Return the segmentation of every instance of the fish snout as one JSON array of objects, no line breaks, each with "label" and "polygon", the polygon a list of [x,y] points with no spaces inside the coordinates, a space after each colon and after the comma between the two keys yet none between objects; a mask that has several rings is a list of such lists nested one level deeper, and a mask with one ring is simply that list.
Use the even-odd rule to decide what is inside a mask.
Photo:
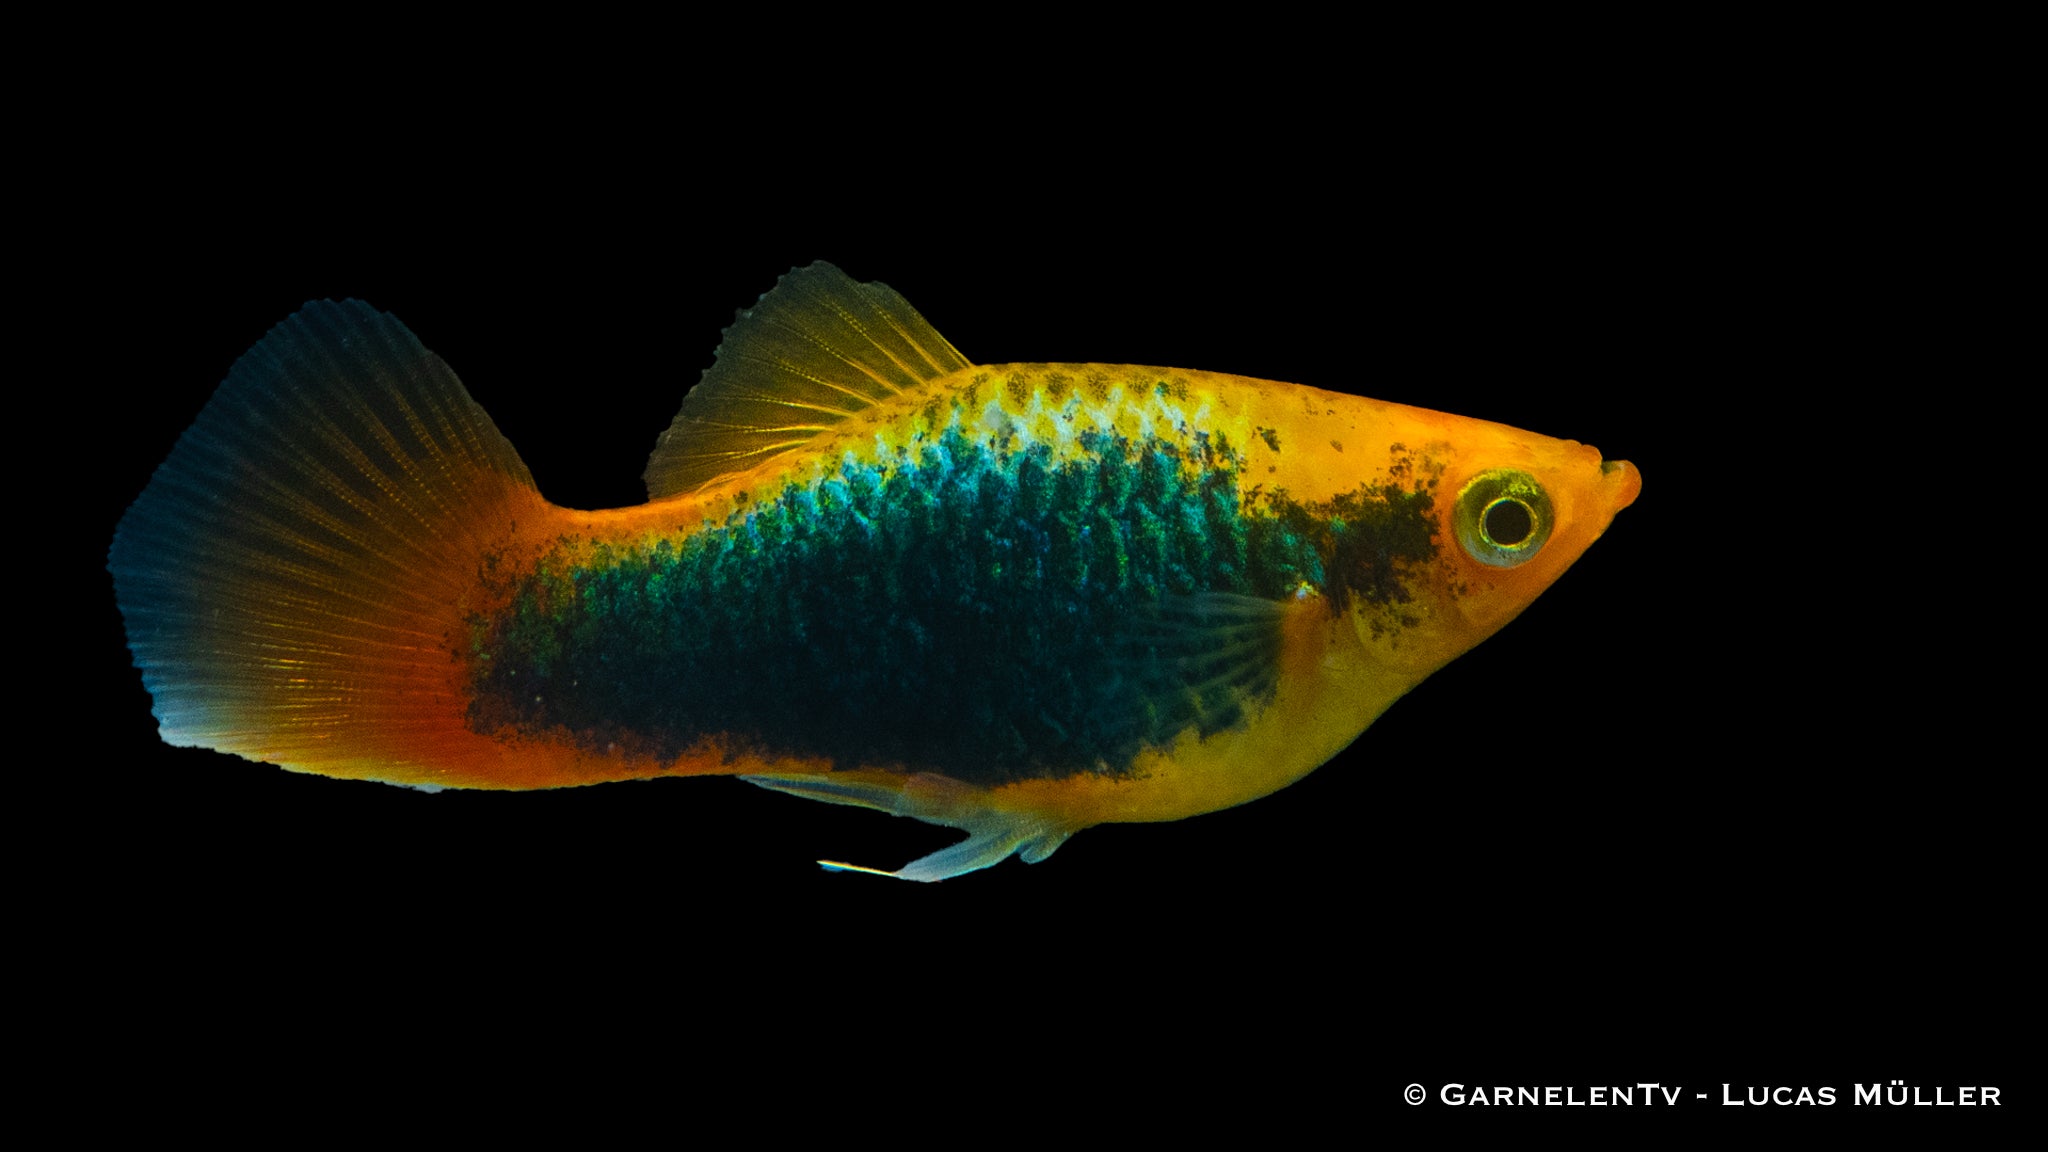
[{"label": "fish snout", "polygon": [[1642,483],[1641,472],[1628,460],[1602,460],[1600,465],[1602,475],[1602,490],[1608,495],[1612,511],[1617,512],[1631,505],[1640,494]]}]

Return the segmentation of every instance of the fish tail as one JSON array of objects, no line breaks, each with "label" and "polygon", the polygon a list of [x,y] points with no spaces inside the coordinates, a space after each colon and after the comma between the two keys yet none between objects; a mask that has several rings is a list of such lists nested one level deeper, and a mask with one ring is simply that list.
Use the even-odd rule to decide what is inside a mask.
[{"label": "fish tail", "polygon": [[480,572],[526,522],[537,526],[553,514],[516,453],[442,360],[424,348],[404,325],[358,301],[309,303],[244,355],[119,524],[108,559],[134,659],[149,689],[162,738],[322,774],[422,785],[526,787],[516,760],[480,741],[462,722],[468,699],[459,655]]}]

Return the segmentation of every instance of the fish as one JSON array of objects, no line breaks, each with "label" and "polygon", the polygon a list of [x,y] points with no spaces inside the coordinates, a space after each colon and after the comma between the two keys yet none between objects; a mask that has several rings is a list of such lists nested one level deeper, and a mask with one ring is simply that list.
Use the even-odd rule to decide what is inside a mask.
[{"label": "fish", "polygon": [[1515,618],[1571,566],[1641,492],[1640,471],[1589,447],[1480,420],[1288,383],[1133,364],[973,364],[893,290],[819,263],[793,270],[737,317],[646,464],[647,504],[601,511],[560,507],[544,499],[519,455],[448,367],[395,318],[357,300],[309,302],[241,357],[119,523],[107,559],[130,647],[163,739],[320,775],[423,789],[541,789],[673,776],[728,775],[792,796],[882,811],[964,831],[966,838],[894,870],[819,860],[829,870],[938,881],[1018,858],[1041,862],[1077,831],[1101,824],[1178,820],[1251,802],[1297,781],[1351,744],[1396,700]]}]

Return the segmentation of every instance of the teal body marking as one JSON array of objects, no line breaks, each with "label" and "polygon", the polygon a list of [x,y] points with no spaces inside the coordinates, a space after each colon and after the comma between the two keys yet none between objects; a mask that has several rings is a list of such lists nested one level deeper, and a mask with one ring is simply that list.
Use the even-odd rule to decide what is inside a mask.
[{"label": "teal body marking", "polygon": [[[973,784],[1127,771],[1136,754],[1194,727],[1205,733],[1236,724],[1271,688],[1280,616],[1184,611],[1215,596],[1287,602],[1304,587],[1324,591],[1333,572],[1369,595],[1396,588],[1395,566],[1434,553],[1428,491],[1365,489],[1322,507],[1255,492],[1248,511],[1240,458],[1225,445],[1083,434],[1080,453],[1057,460],[1043,444],[1014,450],[969,439],[956,428],[879,463],[847,457],[835,475],[750,502],[723,522],[642,548],[598,548],[575,563],[551,561],[524,579],[507,613],[474,623],[477,675],[470,724],[479,730],[567,731],[584,744],[675,757],[713,737],[757,754],[942,771]],[[1254,633],[1255,643],[1228,645],[1248,667],[1214,668],[1215,628]]]}]

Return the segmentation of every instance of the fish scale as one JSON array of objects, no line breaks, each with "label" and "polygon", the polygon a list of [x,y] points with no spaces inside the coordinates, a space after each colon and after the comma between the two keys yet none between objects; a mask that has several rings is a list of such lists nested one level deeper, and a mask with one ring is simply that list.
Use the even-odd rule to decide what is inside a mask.
[{"label": "fish scale", "polygon": [[[1120,624],[1163,598],[1279,587],[1314,564],[1311,539],[1296,534],[1259,553],[1269,569],[1247,571],[1247,522],[1237,506],[1236,462],[1211,458],[1183,483],[1182,466],[1162,447],[1084,436],[1093,446],[1053,467],[1043,445],[1007,452],[974,443],[954,429],[912,465],[879,472],[872,462],[844,461],[842,481],[788,487],[772,501],[750,500],[722,524],[627,549],[566,542],[520,583],[497,618],[474,620],[475,726],[486,732],[509,723],[537,733],[560,725],[591,745],[650,741],[652,755],[679,756],[714,734],[742,740],[763,756],[812,756],[857,764],[894,763],[982,784],[1089,772],[1125,774],[1141,746],[1166,744],[1178,733],[1132,722],[1154,704],[1175,715],[1178,682],[1164,675],[1108,677]],[[1125,494],[1092,511],[1102,525],[1084,541],[1078,529],[1098,488]],[[863,587],[876,571],[907,575],[891,595]],[[965,730],[914,718],[934,712],[980,718]],[[1233,702],[1209,699],[1206,713],[1234,713]],[[1069,579],[1045,580],[1046,560]],[[1137,470],[1136,481],[1101,478]]]}]

